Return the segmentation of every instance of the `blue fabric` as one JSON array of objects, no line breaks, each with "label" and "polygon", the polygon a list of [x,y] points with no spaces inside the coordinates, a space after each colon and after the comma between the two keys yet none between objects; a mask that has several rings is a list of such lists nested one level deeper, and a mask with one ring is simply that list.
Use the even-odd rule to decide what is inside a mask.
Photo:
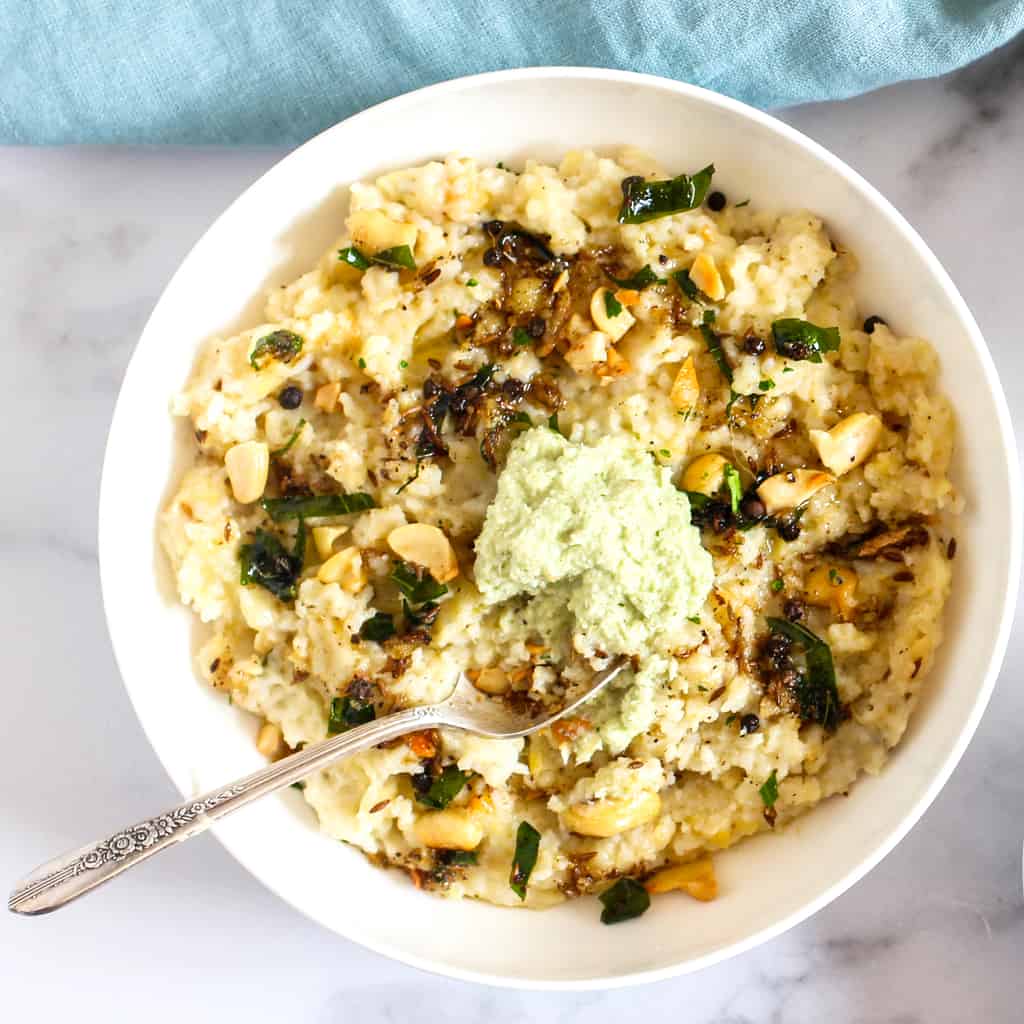
[{"label": "blue fabric", "polygon": [[1,0],[0,5],[0,141],[11,143],[119,142],[212,143],[295,143],[364,107],[417,87],[472,72],[544,64],[605,66],[648,72],[703,85],[764,108],[848,96],[903,79],[933,76],[965,64],[1007,41],[1024,27],[1024,0],[489,0],[15,0]]}]

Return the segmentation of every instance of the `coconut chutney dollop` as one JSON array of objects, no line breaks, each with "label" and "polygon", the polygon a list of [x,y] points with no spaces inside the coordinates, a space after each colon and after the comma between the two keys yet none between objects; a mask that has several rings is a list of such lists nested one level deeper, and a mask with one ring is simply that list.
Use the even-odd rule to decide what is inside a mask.
[{"label": "coconut chutney dollop", "polygon": [[657,464],[646,451],[621,438],[607,437],[593,445],[571,442],[554,430],[539,426],[522,434],[512,445],[476,546],[475,581],[486,603],[494,604],[526,596],[525,621],[542,639],[556,647],[569,627],[575,648],[585,653],[648,655],[653,635],[672,628],[701,609],[713,582],[712,557],[700,544],[699,530],[691,524],[689,499],[673,485],[669,468]]}]

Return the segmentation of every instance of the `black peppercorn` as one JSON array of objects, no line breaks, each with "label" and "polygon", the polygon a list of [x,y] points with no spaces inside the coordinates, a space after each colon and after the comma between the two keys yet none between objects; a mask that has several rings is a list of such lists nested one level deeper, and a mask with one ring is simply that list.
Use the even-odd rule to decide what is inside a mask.
[{"label": "black peppercorn", "polygon": [[748,335],[744,340],[744,348],[747,353],[751,355],[760,355],[765,351],[766,345],[764,339],[754,335]]},{"label": "black peppercorn", "polygon": [[742,716],[740,720],[740,726],[739,735],[744,736],[755,732],[759,729],[760,723],[759,715],[753,713],[749,713]]},{"label": "black peppercorn", "polygon": [[790,517],[779,522],[777,529],[779,536],[784,540],[789,542],[794,541],[800,536],[801,530],[799,522],[794,518]]},{"label": "black peppercorn", "polygon": [[300,387],[293,385],[289,385],[279,393],[278,398],[279,405],[286,410],[292,410],[296,409],[301,405],[303,398],[303,393]]},{"label": "black peppercorn", "polygon": [[863,331],[868,334],[872,334],[876,326],[880,324],[887,326],[887,323],[882,317],[872,315],[866,319],[863,324]]},{"label": "black peppercorn", "polygon": [[805,617],[805,607],[802,601],[795,599],[789,599],[784,602],[783,611],[786,618],[792,622],[799,622]]},{"label": "black peppercorn", "polygon": [[482,258],[484,265],[491,267],[497,267],[501,265],[502,257],[498,250],[494,248],[489,248],[484,253]]},{"label": "black peppercorn", "polygon": [[719,191],[714,191],[707,197],[707,206],[714,212],[719,212],[724,209],[727,201],[725,195]]},{"label": "black peppercorn", "polygon": [[731,512],[729,508],[721,503],[715,502],[708,506],[706,510],[707,518],[708,523],[716,534],[721,534],[730,526]]},{"label": "black peppercorn", "polygon": [[751,492],[744,496],[740,503],[740,510],[743,516],[748,519],[758,521],[764,518],[767,513],[765,505],[755,493]]},{"label": "black peppercorn", "polygon": [[769,636],[765,641],[763,647],[763,655],[769,666],[778,670],[790,667],[791,661],[792,640],[784,634],[778,633]]},{"label": "black peppercorn", "polygon": [[538,316],[534,316],[527,322],[526,331],[529,336],[535,339],[543,338],[546,328],[546,323],[543,317]]}]

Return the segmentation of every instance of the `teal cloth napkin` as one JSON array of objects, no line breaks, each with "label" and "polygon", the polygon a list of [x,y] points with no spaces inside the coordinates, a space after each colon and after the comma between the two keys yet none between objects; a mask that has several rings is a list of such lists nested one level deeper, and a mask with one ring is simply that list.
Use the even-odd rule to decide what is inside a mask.
[{"label": "teal cloth napkin", "polygon": [[591,65],[643,71],[699,84],[764,108],[849,96],[899,80],[937,75],[980,57],[1024,29],[1024,0],[488,0],[1,0],[0,5],[0,143],[121,142],[130,143],[294,143],[371,104],[424,85],[474,72],[533,65]]}]

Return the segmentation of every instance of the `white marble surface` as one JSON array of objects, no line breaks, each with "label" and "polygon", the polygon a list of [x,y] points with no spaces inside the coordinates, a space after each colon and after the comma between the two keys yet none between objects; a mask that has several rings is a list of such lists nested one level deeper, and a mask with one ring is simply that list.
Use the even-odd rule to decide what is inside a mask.
[{"label": "white marble surface", "polygon": [[[814,918],[765,946],[701,974],[626,992],[561,995],[507,992],[439,979],[379,958],[312,925],[255,883],[209,836],[188,844],[58,915],[36,920],[0,917],[0,977],[4,1020],[92,1020],[299,1022],[368,1021],[594,1021],[668,1017],[694,1024],[861,1022],[865,1024],[1020,1021],[1024,912],[1021,893],[1021,842],[1024,837],[1024,765],[1022,757],[1024,641],[1018,631],[988,714],[953,780],[909,837],[861,883]],[[0,269],[4,311],[0,353],[6,373],[3,499],[0,503],[0,616],[7,655],[0,763],[0,878],[10,882],[38,861],[169,803],[173,791],[141,733],[116,673],[103,620],[96,563],[96,502],[104,441],[122,372],[143,322],[169,275],[215,213],[282,154],[275,151],[75,149],[60,151],[0,150]],[[904,211],[945,263],[979,319],[1000,369],[1015,417],[1024,417],[1024,353],[1020,328],[1021,240],[1024,235],[1024,45],[1019,44],[943,81],[905,84],[856,100],[789,111],[784,117],[857,167]]]}]

